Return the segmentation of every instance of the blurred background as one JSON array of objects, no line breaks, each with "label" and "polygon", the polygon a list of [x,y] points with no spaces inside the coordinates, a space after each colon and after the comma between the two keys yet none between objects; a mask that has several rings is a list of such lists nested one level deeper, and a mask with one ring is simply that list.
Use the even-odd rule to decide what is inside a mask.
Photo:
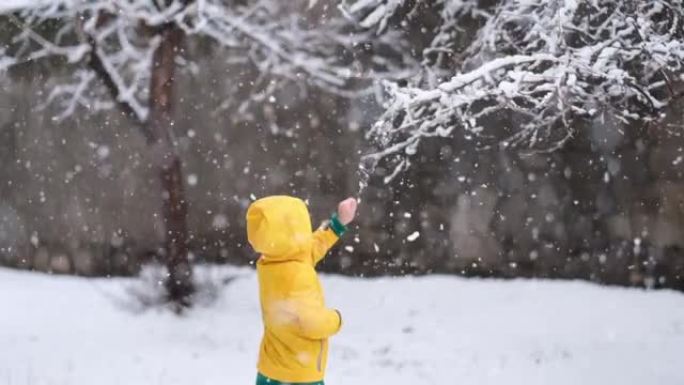
[{"label": "blurred background", "polygon": [[[424,140],[408,171],[386,185],[380,177],[388,172],[381,165],[359,196],[359,157],[372,150],[363,136],[383,111],[378,99],[371,93],[349,97],[325,92],[305,81],[285,83],[268,93],[249,85],[264,77],[248,65],[231,63],[232,51],[203,38],[186,39],[184,53],[204,75],[182,70],[175,76],[176,102],[173,127],[187,201],[188,244],[193,262],[251,264],[257,258],[245,242],[244,213],[251,200],[271,194],[291,194],[307,200],[316,222],[326,219],[340,199],[350,195],[363,200],[350,244],[336,249],[323,265],[324,271],[362,276],[443,273],[472,276],[577,278],[617,285],[684,288],[684,181],[681,168],[684,151],[682,99],[665,108],[661,122],[627,124],[607,117],[583,123],[571,141],[552,153],[523,153],[513,148],[480,148],[462,135]],[[6,266],[53,273],[92,276],[135,275],[144,263],[161,258],[164,238],[161,185],[144,138],[118,110],[78,112],[60,119],[61,107],[43,103],[53,88],[71,78],[68,64],[56,60],[15,65],[5,74],[0,103],[0,262]],[[420,23],[404,24],[404,33],[415,47],[431,42],[424,26],[438,17],[438,8],[422,7]],[[10,41],[17,28],[6,18],[0,26],[0,40]],[[230,100],[255,100],[250,105],[235,109]],[[457,39],[466,40],[477,28],[464,28]],[[319,6],[316,11],[323,21],[327,11]],[[497,120],[494,124],[515,125],[514,121]]]}]

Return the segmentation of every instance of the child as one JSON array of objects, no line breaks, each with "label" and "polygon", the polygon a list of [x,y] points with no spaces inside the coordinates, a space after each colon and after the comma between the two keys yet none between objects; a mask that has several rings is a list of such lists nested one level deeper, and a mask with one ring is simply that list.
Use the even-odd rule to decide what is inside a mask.
[{"label": "child", "polygon": [[314,268],[326,253],[346,230],[346,225],[352,221],[355,215],[357,204],[355,198],[348,198],[338,204],[338,212],[332,216],[329,222],[313,233],[308,208],[302,200],[286,196],[272,196],[255,201],[246,212],[248,239],[254,250],[261,254],[257,266],[264,331],[259,354],[257,385],[300,384],[322,385],[327,361],[328,338],[340,330],[342,319],[339,312],[325,307],[322,290]]}]

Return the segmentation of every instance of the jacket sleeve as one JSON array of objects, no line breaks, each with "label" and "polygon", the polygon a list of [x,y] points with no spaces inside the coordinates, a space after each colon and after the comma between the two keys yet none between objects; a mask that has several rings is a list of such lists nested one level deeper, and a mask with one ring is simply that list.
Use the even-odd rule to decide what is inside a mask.
[{"label": "jacket sleeve", "polygon": [[329,309],[324,306],[315,304],[304,299],[291,299],[289,300],[279,301],[271,306],[266,316],[267,318],[268,327],[274,329],[287,330],[291,333],[307,339],[316,340],[326,339],[338,333],[341,328],[342,322],[341,314],[337,310]]},{"label": "jacket sleeve", "polygon": [[341,327],[342,322],[340,313],[338,311],[326,308],[322,306],[304,306],[299,310],[299,314],[298,334],[303,337],[314,340],[326,339],[338,333]]},{"label": "jacket sleeve", "polygon": [[289,302],[292,304],[295,315],[294,332],[302,337],[314,340],[325,339],[337,333],[341,329],[342,320],[339,311],[331,309],[326,307],[316,300],[316,292],[313,286],[312,281],[304,277],[304,279],[299,279],[294,290],[291,294]]},{"label": "jacket sleeve", "polygon": [[331,229],[327,228],[328,229],[322,229],[316,230],[313,234],[312,260],[314,267],[319,261],[323,259],[326,254],[334,244],[338,241],[338,237]]}]

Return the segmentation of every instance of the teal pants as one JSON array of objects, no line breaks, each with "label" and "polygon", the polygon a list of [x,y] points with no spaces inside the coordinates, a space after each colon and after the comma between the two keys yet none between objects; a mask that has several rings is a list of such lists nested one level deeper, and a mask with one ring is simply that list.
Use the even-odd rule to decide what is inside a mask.
[{"label": "teal pants", "polygon": [[256,385],[324,385],[324,381],[317,382],[303,383],[284,383],[276,380],[270,379],[267,377],[259,373],[257,376]]}]

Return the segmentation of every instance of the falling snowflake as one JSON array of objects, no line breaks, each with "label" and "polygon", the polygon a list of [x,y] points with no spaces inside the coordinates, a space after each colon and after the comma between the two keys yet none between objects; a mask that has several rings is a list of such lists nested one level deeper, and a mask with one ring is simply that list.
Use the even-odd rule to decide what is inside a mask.
[{"label": "falling snowflake", "polygon": [[110,150],[108,146],[102,145],[97,148],[97,155],[100,160],[103,160],[109,157],[110,153]]},{"label": "falling snowflake", "polygon": [[37,232],[33,232],[30,238],[30,240],[31,244],[35,247],[38,247],[39,243],[39,239],[38,234]]},{"label": "falling snowflake", "polygon": [[226,215],[222,214],[216,214],[213,218],[212,222],[212,226],[216,229],[224,229],[229,226],[228,225],[228,219]]},{"label": "falling snowflake", "polygon": [[410,242],[414,242],[416,240],[420,237],[420,233],[417,231],[415,231],[406,238],[406,240]]},{"label": "falling snowflake", "polygon": [[190,174],[189,176],[188,174],[187,181],[188,185],[192,186],[196,186],[198,182],[198,176],[195,174]]}]

